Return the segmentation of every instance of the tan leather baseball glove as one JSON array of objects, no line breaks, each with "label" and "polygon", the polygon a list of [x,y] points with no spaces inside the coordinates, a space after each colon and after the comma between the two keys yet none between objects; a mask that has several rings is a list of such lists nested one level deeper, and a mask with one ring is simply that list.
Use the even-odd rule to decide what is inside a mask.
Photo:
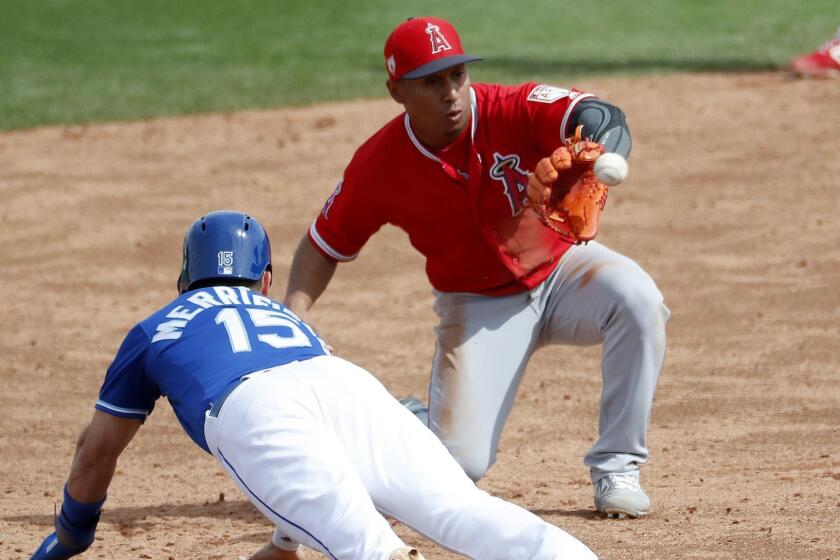
[{"label": "tan leather baseball glove", "polygon": [[600,214],[604,209],[609,188],[597,180],[593,170],[595,160],[603,153],[604,147],[597,142],[581,138],[582,126],[578,126],[573,137],[569,138],[549,156],[540,160],[528,178],[527,194],[528,202],[542,223],[577,245],[593,239],[597,236]]}]

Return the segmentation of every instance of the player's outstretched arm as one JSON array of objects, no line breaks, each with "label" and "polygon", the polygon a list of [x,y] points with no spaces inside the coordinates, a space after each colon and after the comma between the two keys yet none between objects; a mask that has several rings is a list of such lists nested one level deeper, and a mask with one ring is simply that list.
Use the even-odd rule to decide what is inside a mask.
[{"label": "player's outstretched arm", "polygon": [[30,560],[59,560],[69,558],[83,552],[92,544],[103,503],[116,467],[117,459],[141,426],[140,420],[117,417],[97,410],[89,426],[81,433],[77,442],[76,451],[67,482],[64,488],[64,498],[60,513],[55,520],[55,531],[47,536]]},{"label": "player's outstretched arm", "polygon": [[317,299],[322,295],[332,278],[337,267],[337,261],[328,258],[321,254],[312,244],[307,235],[303,236],[296,250],[290,270],[286,294],[284,300],[284,304],[300,317],[306,321],[308,312]]}]

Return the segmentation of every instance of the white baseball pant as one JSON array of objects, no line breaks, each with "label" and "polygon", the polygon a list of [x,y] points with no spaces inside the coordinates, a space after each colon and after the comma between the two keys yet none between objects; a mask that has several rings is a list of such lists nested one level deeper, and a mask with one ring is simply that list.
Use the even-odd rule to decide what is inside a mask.
[{"label": "white baseball pant", "polygon": [[484,560],[595,559],[595,555],[580,541],[522,508],[492,496],[477,488],[434,434],[399,404],[370,373],[335,356],[323,356],[255,373],[230,394],[216,417],[206,416],[205,435],[213,454],[249,499],[286,536],[335,560],[384,560],[398,547],[405,546],[378,510],[397,519],[446,548],[464,556]]}]

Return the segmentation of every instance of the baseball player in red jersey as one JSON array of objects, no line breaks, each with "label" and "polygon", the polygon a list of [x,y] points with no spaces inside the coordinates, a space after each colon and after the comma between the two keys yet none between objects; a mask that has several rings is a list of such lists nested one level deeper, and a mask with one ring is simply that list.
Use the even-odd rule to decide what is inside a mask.
[{"label": "baseball player in red jersey", "polygon": [[639,484],[639,466],[648,459],[646,435],[655,389],[665,352],[665,326],[670,314],[653,280],[636,262],[596,242],[575,245],[542,224],[525,200],[529,171],[582,125],[584,135],[604,145],[605,151],[629,155],[632,141],[621,110],[587,92],[534,83],[511,86],[470,83],[465,64],[480,58],[465,54],[454,26],[438,17],[411,18],[397,26],[384,44],[388,92],[406,111],[385,125],[358,149],[334,191],[300,243],[293,261],[285,303],[303,317],[328,285],[338,263],[353,260],[373,233],[388,222],[405,230],[413,247],[426,257],[426,271],[436,298],[434,308],[439,320],[429,393],[428,412],[416,398],[405,403],[434,430],[471,478],[478,480],[494,462],[498,441],[529,358],[536,349],[547,344],[603,345],[603,384],[598,439],[585,457],[594,484],[595,508],[611,516],[639,517],[649,511],[651,503]]}]

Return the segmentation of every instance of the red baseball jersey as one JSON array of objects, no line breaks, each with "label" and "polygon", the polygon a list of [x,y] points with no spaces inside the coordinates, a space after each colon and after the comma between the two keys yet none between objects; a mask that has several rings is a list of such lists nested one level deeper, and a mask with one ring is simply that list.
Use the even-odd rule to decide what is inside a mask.
[{"label": "red baseball jersey", "polygon": [[449,147],[437,150],[426,147],[414,136],[407,113],[400,114],[371,137],[356,152],[337,187],[310,228],[308,236],[318,250],[327,257],[341,262],[354,259],[371,235],[387,222],[406,231],[413,247],[426,257],[426,273],[433,287],[439,291],[503,295],[531,289],[547,278],[571,244],[540,223],[532,209],[525,204],[528,172],[568,136],[568,124],[573,107],[592,94],[532,83],[515,86],[475,83],[471,89],[472,121],[465,133]]}]

